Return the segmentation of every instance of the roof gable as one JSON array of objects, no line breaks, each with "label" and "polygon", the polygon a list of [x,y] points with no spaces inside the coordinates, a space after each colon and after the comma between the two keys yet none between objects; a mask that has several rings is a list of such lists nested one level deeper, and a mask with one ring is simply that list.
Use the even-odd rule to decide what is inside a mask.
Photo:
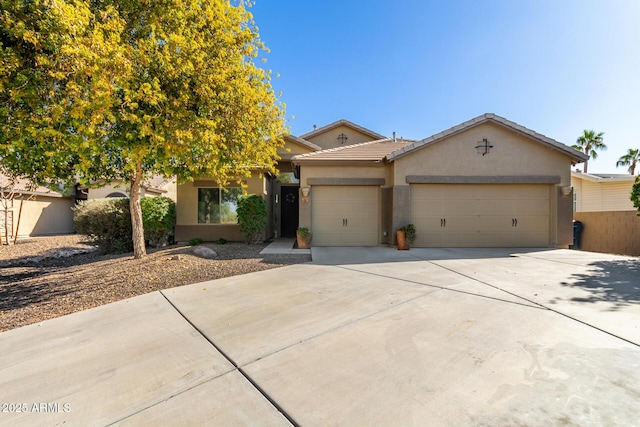
[{"label": "roof gable", "polygon": [[300,135],[300,138],[307,140],[311,139],[336,128],[341,126],[345,126],[368,136],[373,140],[377,140],[386,138],[385,136],[377,133],[371,130],[366,128],[344,119],[341,119],[307,133]]},{"label": "roof gable", "polygon": [[487,113],[470,120],[417,142],[394,152],[387,156],[388,161],[393,161],[414,151],[437,143],[449,137],[488,122],[496,124],[544,145],[570,157],[574,162],[579,163],[588,160],[588,156],[566,145],[504,118],[491,113]]},{"label": "roof gable", "polygon": [[288,135],[284,137],[285,143],[294,143],[310,149],[314,151],[320,151],[321,147],[313,143],[299,137],[297,137],[292,135]]}]

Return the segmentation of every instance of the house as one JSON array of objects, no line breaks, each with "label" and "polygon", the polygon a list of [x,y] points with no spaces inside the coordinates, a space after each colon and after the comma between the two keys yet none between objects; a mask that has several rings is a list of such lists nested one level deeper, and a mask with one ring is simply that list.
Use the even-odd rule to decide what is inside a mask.
[{"label": "house", "polygon": [[[266,237],[293,236],[297,225],[311,228],[314,246],[372,246],[395,243],[395,230],[410,222],[417,227],[417,247],[568,247],[572,242],[571,165],[587,160],[587,156],[561,143],[494,114],[485,114],[420,141],[410,141],[381,135],[343,119],[298,137],[287,137],[281,154],[279,178],[257,171],[246,182],[248,192],[263,195],[269,202],[269,222]],[[212,240],[222,237],[232,241],[241,239],[233,212],[235,195],[239,194],[239,188],[221,189],[212,181],[205,178],[178,186],[176,239],[182,241],[195,237]]]},{"label": "house", "polygon": [[[34,186],[29,180],[21,179],[14,184],[5,176],[0,173],[0,188],[2,189],[0,197],[0,237],[6,242],[5,234],[9,236],[9,240],[15,237],[16,230],[19,238],[75,233],[72,208],[77,201],[109,197],[128,197],[128,189],[116,181],[97,187],[76,186],[75,193],[67,195],[60,191],[55,191],[43,186]],[[176,201],[176,178],[168,179],[159,176],[154,176],[143,185],[142,192],[142,197],[166,196]],[[18,216],[20,220],[18,225]]]},{"label": "house", "polygon": [[28,180],[20,179],[13,183],[5,176],[0,174],[0,186],[2,190],[0,199],[0,234],[3,243],[14,238],[17,232],[19,238],[31,236],[39,236],[74,233],[75,229],[73,221],[72,207],[75,203],[75,198],[67,196],[60,192],[51,190],[45,187],[32,185]]},{"label": "house", "polygon": [[[108,183],[102,181],[94,183],[94,186],[78,185],[76,188],[76,196],[77,200],[86,200],[117,197],[129,197],[129,190],[128,186],[122,184],[122,180],[115,180]],[[167,197],[175,201],[176,199],[177,180],[175,177],[171,178],[166,178],[159,175],[155,175],[143,183],[141,190],[141,197],[153,197],[162,196]]]},{"label": "house", "polygon": [[574,197],[574,219],[581,222],[583,227],[580,238],[580,249],[592,251],[640,256],[640,218],[630,198],[631,193],[636,177],[628,174],[600,174],[576,172],[572,172],[571,181]]},{"label": "house", "polygon": [[627,211],[637,211],[630,198],[631,191],[636,178],[635,176],[627,174],[601,174],[585,173],[576,171],[571,173],[571,183],[574,193],[574,212],[581,212]]}]

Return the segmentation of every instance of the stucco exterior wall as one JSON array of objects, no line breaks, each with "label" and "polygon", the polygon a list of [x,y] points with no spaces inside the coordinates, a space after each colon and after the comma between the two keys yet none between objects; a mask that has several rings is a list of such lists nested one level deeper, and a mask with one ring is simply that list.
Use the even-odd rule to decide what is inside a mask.
[{"label": "stucco exterior wall", "polygon": [[[88,191],[88,199],[95,199],[106,198],[109,194],[116,193],[120,193],[125,197],[129,197],[129,185],[114,185],[110,184],[102,187],[93,187],[83,191]],[[177,200],[177,181],[174,179],[161,188],[164,192],[147,191],[143,188],[141,192],[142,197],[167,197],[175,201]]]},{"label": "stucco exterior wall", "polygon": [[[305,138],[306,140],[323,148],[323,149],[327,149],[371,141],[376,139],[368,135],[360,132],[348,126],[342,125],[314,136]],[[342,145],[338,139],[337,139],[340,134],[346,135],[348,139]]]},{"label": "stucco exterior wall", "polygon": [[633,182],[595,182],[584,179],[572,177],[572,185],[576,194],[576,212],[626,211],[634,211],[635,207],[630,199],[630,195],[632,190]]},{"label": "stucco exterior wall", "polygon": [[291,159],[292,156],[296,155],[309,153],[315,151],[308,147],[303,146],[299,144],[286,141],[284,147],[278,147],[277,152],[278,156],[282,159],[286,160]]},{"label": "stucco exterior wall", "polygon": [[[469,176],[514,176],[519,175],[530,176],[534,175],[557,176],[561,177],[559,185],[570,186],[570,158],[529,138],[492,123],[485,123],[449,137],[395,161],[395,185],[406,185],[406,175],[446,175]],[[478,154],[475,147],[485,137],[493,147],[487,155]]]},{"label": "stucco exterior wall", "polygon": [[106,198],[109,194],[116,193],[120,193],[127,198],[129,195],[129,190],[128,186],[124,185],[119,186],[111,185],[107,185],[102,187],[93,187],[83,190],[87,192],[87,199],[97,199]]},{"label": "stucco exterior wall", "polygon": [[[240,233],[238,224],[202,224],[198,223],[198,188],[215,188],[219,186],[212,180],[206,177],[200,177],[191,182],[180,184],[177,192],[176,213],[176,222],[175,237],[176,241],[187,241],[192,238],[197,237],[209,241],[215,240],[219,238],[223,238],[229,241],[240,241],[244,240],[244,235]],[[242,180],[246,187],[246,194],[258,194],[264,196],[268,196],[268,182],[262,173],[255,172],[250,178]],[[239,186],[237,185],[231,185],[229,187]]]},{"label": "stucco exterior wall", "polygon": [[629,255],[636,256],[640,256],[640,218],[637,214],[637,211],[607,211],[603,212],[578,212],[574,213],[574,219],[583,223],[583,229],[581,235],[581,243],[579,249],[589,251]]},{"label": "stucco exterior wall", "polygon": [[388,186],[392,176],[392,169],[388,166],[355,166],[326,166],[306,165],[301,168],[301,175],[300,186],[308,186],[308,179],[313,178],[380,178],[385,180],[385,186]]},{"label": "stucco exterior wall", "polygon": [[[571,186],[571,158],[536,141],[493,123],[485,123],[449,137],[395,160],[393,171],[394,192],[395,196],[393,225],[395,229],[407,223],[410,217],[410,205],[406,200],[411,198],[407,176],[485,177],[555,177],[559,180],[550,185],[550,237],[552,245],[559,247],[566,247],[571,243],[572,231],[572,199],[568,196],[562,196],[561,187]],[[492,147],[487,155],[477,154],[476,144],[486,138]]]},{"label": "stucco exterior wall", "polygon": [[[71,209],[75,204],[73,198],[61,197],[55,197],[37,196],[36,200],[28,200],[24,202],[18,233],[18,238],[27,237],[63,234],[70,234],[75,232],[75,228],[73,220],[73,214]],[[20,202],[17,198],[14,202],[13,213],[13,235],[15,235],[15,229],[17,225]],[[0,231],[4,236],[4,229]]]}]

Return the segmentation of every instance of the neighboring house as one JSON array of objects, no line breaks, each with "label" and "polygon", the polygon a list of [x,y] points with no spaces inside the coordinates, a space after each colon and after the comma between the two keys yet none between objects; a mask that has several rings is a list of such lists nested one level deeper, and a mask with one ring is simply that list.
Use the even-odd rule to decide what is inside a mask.
[{"label": "neighboring house", "polygon": [[[118,197],[128,197],[129,193],[129,189],[128,185],[123,185],[121,180],[115,180],[103,186],[104,182],[94,183],[101,186],[94,186],[88,187],[83,185],[76,188],[76,195],[78,200],[85,200]],[[177,185],[176,178],[167,178],[157,175],[146,181],[142,186],[141,197],[151,197],[162,196],[167,197],[175,201],[177,197],[176,193]]]},{"label": "neighboring house", "polygon": [[[14,238],[17,228],[18,238],[75,233],[72,208],[77,201],[109,197],[128,197],[128,187],[119,186],[117,182],[100,187],[90,188],[83,186],[77,186],[74,194],[68,196],[41,186],[34,187],[28,180],[19,180],[13,187],[6,176],[0,174],[0,186],[3,190],[0,205],[0,235],[5,243],[5,234],[9,234],[9,239]],[[142,197],[166,196],[175,201],[177,197],[176,192],[176,178],[168,179],[156,176],[146,182],[142,191]],[[12,190],[16,194],[12,201],[5,198]],[[20,222],[18,227],[18,218],[20,214]]]},{"label": "neighboring house", "polygon": [[[18,238],[73,233],[74,229],[73,217],[71,209],[75,202],[75,198],[66,196],[59,192],[53,191],[48,188],[39,186],[35,187],[26,180],[19,180],[12,186],[6,176],[0,174],[0,185],[2,189],[2,199],[0,203],[0,234],[2,242],[6,242],[6,235],[11,239],[15,237],[17,230]],[[16,195],[12,198],[7,198],[12,191]]]},{"label": "neighboring house", "polygon": [[[280,177],[257,171],[246,182],[248,192],[262,195],[269,201],[269,222],[266,237],[293,236],[298,225],[311,228],[314,246],[372,246],[395,243],[395,231],[404,224],[413,223],[417,229],[416,247],[566,247],[572,243],[571,166],[588,158],[585,154],[494,114],[486,114],[420,141],[388,138],[345,120],[338,121],[300,136],[286,138],[279,165]],[[222,237],[230,240],[242,240],[233,212],[239,187],[226,192],[210,180],[204,178],[178,186],[176,239],[182,242],[196,236],[210,241]]]},{"label": "neighboring house", "polygon": [[580,242],[580,249],[592,251],[633,255],[640,255],[640,219],[637,215],[637,210],[630,199],[631,192],[636,177],[628,174],[601,174],[572,172],[572,184],[574,195],[574,219],[581,222],[583,226]]},{"label": "neighboring house", "polygon": [[627,174],[604,174],[584,173],[575,171],[571,173],[571,183],[574,193],[574,212],[581,212],[624,211],[637,211],[630,198],[632,187],[635,181],[635,176]]}]

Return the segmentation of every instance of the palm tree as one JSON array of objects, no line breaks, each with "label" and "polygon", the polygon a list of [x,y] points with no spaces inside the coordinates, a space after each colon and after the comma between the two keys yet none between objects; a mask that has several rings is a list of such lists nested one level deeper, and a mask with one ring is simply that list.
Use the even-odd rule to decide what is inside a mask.
[{"label": "palm tree", "polygon": [[617,167],[622,166],[629,166],[628,170],[631,175],[635,175],[635,169],[637,164],[640,163],[640,149],[629,149],[627,153],[619,158],[616,164]]},{"label": "palm tree", "polygon": [[[576,144],[571,147],[577,150],[582,151],[593,159],[597,158],[597,150],[606,150],[606,146],[603,141],[604,132],[600,132],[596,134],[593,130],[584,130],[582,135],[576,140]],[[584,167],[583,172],[587,174],[588,160],[584,161]]]}]

